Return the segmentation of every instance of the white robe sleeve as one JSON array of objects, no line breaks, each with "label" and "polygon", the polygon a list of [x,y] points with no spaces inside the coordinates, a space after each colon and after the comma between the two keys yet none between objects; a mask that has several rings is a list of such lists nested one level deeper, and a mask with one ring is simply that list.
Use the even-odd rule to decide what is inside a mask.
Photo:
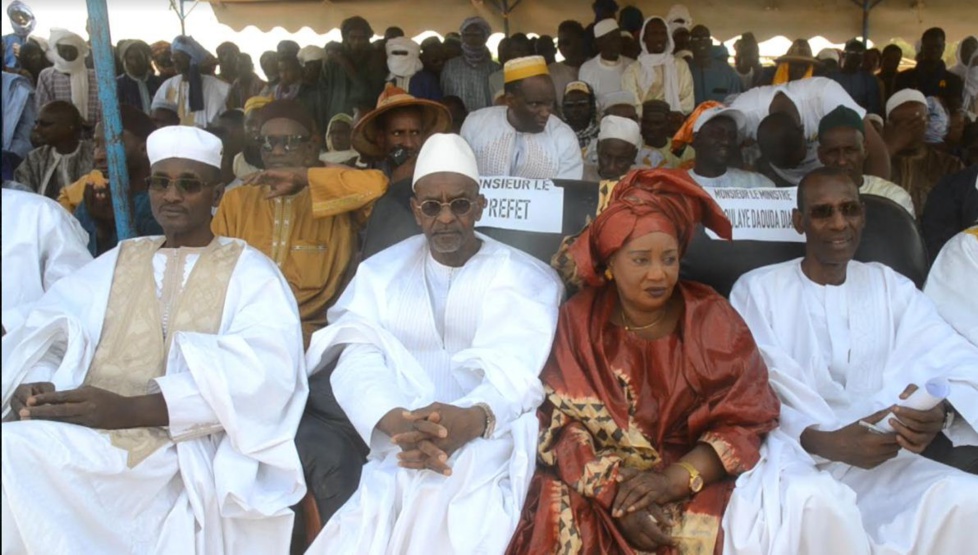
[{"label": "white robe sleeve", "polygon": [[755,290],[750,280],[742,278],[735,283],[730,296],[730,303],[740,314],[748,326],[769,369],[771,382],[782,402],[780,428],[789,436],[799,442],[802,433],[806,428],[826,426],[828,432],[835,421],[834,412],[819,393],[809,371],[791,357],[787,349],[780,344],[780,340],[772,326],[766,311],[773,309],[765,304],[766,297]]},{"label": "white robe sleeve", "polygon": [[[557,145],[559,162],[557,179],[561,179],[580,180],[583,176],[583,161],[581,149],[576,136],[570,128],[565,125],[561,125],[556,130],[554,136]],[[557,117],[553,115],[550,117]]]},{"label": "white robe sleeve", "polygon": [[534,266],[518,271],[499,271],[497,281],[489,290],[483,301],[482,314],[471,348],[456,353],[452,360],[453,366],[464,368],[481,376],[482,382],[467,395],[452,404],[466,408],[482,401],[490,406],[496,419],[495,437],[507,433],[515,420],[524,414],[534,410],[542,403],[544,392],[538,377],[550,353],[556,329],[559,305],[563,295],[563,287],[556,275],[542,271]]},{"label": "white robe sleeve", "polygon": [[952,238],[942,249],[929,273],[924,290],[926,295],[934,302],[941,316],[974,345],[978,346],[978,296],[973,289],[978,280],[978,237],[974,233],[965,231]]},{"label": "white robe sleeve", "polygon": [[33,193],[5,190],[3,196],[5,203],[11,203],[4,210],[4,251],[3,291],[2,324],[7,332],[21,325],[35,302],[60,279],[73,273],[93,259],[88,250],[88,235],[77,220],[54,201]]}]

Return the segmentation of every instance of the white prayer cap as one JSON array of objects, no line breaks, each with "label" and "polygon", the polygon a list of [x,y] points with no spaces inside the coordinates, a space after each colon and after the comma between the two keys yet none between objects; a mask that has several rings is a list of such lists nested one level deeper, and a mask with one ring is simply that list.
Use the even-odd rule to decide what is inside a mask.
[{"label": "white prayer cap", "polygon": [[718,106],[702,111],[693,124],[693,133],[697,132],[710,120],[718,116],[723,116],[728,117],[734,121],[737,129],[738,140],[743,139],[746,130],[747,122],[745,114],[739,110],[722,106]]},{"label": "white prayer cap", "polygon": [[628,104],[634,106],[638,109],[638,102],[635,96],[635,94],[629,91],[620,90],[600,95],[598,101],[600,111],[604,111],[609,107],[620,104]]},{"label": "white prayer cap", "polygon": [[325,49],[321,47],[313,45],[308,45],[299,50],[297,57],[299,62],[304,65],[306,62],[321,60],[325,59],[326,55]]},{"label": "white prayer cap", "polygon": [[595,23],[593,30],[595,38],[599,38],[620,28],[616,20],[612,18],[607,18]]},{"label": "white prayer cap", "polygon": [[598,140],[599,142],[606,139],[618,139],[634,145],[638,148],[643,147],[643,141],[640,126],[634,121],[630,119],[612,115],[608,115],[601,118]]},{"label": "white prayer cap", "polygon": [[883,119],[880,115],[872,113],[867,113],[866,118],[867,119],[875,122],[882,127],[886,125]]},{"label": "white prayer cap", "polygon": [[906,103],[913,102],[923,104],[926,108],[927,102],[926,98],[920,90],[912,89],[903,89],[893,94],[887,102],[885,111],[888,119],[891,112],[898,107]]},{"label": "white prayer cap", "polygon": [[437,133],[430,136],[424,143],[418,155],[413,176],[412,189],[424,177],[433,173],[446,172],[457,173],[470,178],[477,183],[479,182],[479,174],[478,165],[474,153],[468,144],[460,135],[447,133]]},{"label": "white prayer cap", "polygon": [[816,56],[816,59],[821,60],[832,60],[836,62],[840,62],[840,58],[839,51],[834,48],[825,48],[820,50]]},{"label": "white prayer cap", "polygon": [[211,133],[195,127],[185,126],[168,126],[157,130],[150,134],[146,143],[147,154],[151,165],[166,159],[177,158],[196,161],[220,169],[222,160],[223,149],[221,140]]}]

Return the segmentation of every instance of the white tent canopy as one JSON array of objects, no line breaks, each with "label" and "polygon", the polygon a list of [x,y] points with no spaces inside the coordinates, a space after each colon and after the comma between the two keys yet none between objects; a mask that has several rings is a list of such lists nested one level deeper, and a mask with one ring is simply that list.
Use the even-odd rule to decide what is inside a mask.
[{"label": "white tent canopy", "polygon": [[[264,30],[280,27],[293,32],[306,26],[322,34],[337,27],[342,20],[353,15],[364,16],[379,34],[388,26],[400,26],[410,37],[431,29],[442,34],[456,30],[463,18],[479,14],[489,21],[496,32],[504,28],[500,5],[513,6],[508,18],[510,31],[555,35],[559,21],[574,19],[587,23],[594,19],[590,0],[209,0],[218,20],[236,30],[252,25]],[[695,22],[707,25],[715,38],[726,40],[751,30],[762,41],[778,35],[806,38],[820,35],[834,42],[841,42],[862,34],[863,17],[862,0],[685,0],[684,4],[688,7]],[[882,0],[870,13],[870,37],[877,43],[900,37],[912,43],[926,28],[938,26],[947,30],[949,43],[975,31],[976,11],[973,0]],[[674,1],[619,1],[620,5],[636,4],[646,15],[665,15]]]}]

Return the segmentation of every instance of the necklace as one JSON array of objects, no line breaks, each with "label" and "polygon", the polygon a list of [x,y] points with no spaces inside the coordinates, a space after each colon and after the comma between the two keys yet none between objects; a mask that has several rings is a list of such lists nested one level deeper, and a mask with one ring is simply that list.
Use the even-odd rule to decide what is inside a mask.
[{"label": "necklace", "polygon": [[653,327],[661,322],[665,316],[665,312],[652,322],[646,325],[640,326],[634,326],[630,324],[628,320],[624,310],[620,309],[621,318],[623,326],[625,330],[630,332],[647,330]]}]

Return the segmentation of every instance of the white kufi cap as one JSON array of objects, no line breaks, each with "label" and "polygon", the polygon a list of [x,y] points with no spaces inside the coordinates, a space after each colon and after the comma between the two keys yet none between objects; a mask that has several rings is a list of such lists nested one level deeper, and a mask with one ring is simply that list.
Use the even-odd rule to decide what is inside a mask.
[{"label": "white kufi cap", "polygon": [[220,169],[222,160],[223,148],[221,140],[213,134],[195,127],[185,126],[168,126],[157,130],[150,134],[146,142],[147,154],[151,165],[163,160],[174,158],[193,160]]},{"label": "white kufi cap", "polygon": [[426,140],[419,153],[416,161],[412,184],[412,189],[424,177],[433,173],[446,172],[457,173],[470,178],[477,183],[479,182],[479,171],[475,155],[468,143],[458,134],[439,133],[432,135]]},{"label": "white kufi cap", "polygon": [[599,142],[606,139],[618,139],[632,144],[640,149],[643,145],[640,126],[634,121],[630,119],[612,115],[609,115],[602,118],[600,122],[600,128],[598,138]]},{"label": "white kufi cap", "polygon": [[606,18],[594,24],[593,31],[596,39],[619,29],[619,26],[615,19],[611,18]]},{"label": "white kufi cap", "polygon": [[894,109],[906,103],[913,102],[919,103],[927,106],[927,100],[923,93],[915,89],[903,89],[893,94],[886,103],[885,109],[887,118]]}]

